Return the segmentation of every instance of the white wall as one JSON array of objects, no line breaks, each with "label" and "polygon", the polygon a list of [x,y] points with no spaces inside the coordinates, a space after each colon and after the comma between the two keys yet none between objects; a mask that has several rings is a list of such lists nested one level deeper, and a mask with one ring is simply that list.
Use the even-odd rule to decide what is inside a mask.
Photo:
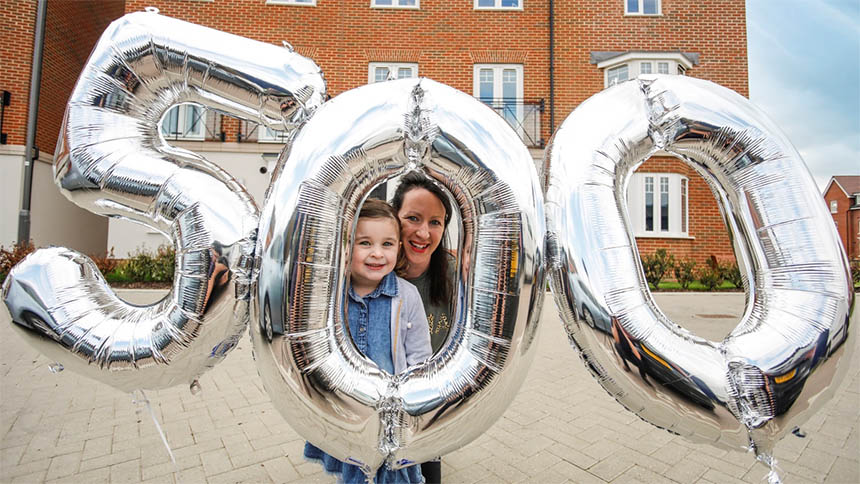
[{"label": "white wall", "polygon": [[[69,247],[87,254],[104,254],[107,237],[107,219],[90,213],[76,206],[64,197],[53,182],[51,154],[40,153],[40,159],[34,162],[34,166],[31,195],[30,236],[36,246],[41,247],[53,245]],[[0,180],[2,180],[0,222],[0,245],[8,246],[17,242],[18,219],[23,188],[23,146],[5,146],[0,153]]]},{"label": "white wall", "polygon": [[0,246],[10,247],[17,241],[17,228],[21,197],[21,189],[23,174],[23,147],[0,145],[0,182],[3,186],[0,190]]}]

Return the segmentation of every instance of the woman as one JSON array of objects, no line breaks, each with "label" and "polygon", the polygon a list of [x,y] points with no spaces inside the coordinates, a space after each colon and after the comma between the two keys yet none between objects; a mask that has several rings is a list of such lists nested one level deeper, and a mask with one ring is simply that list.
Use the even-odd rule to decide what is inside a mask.
[{"label": "woman", "polygon": [[[444,344],[453,323],[453,299],[452,294],[456,268],[454,258],[444,247],[442,242],[451,218],[451,206],[448,198],[439,185],[420,173],[412,172],[402,178],[391,202],[401,222],[401,239],[408,265],[399,275],[416,286],[421,296],[430,329],[432,350],[435,354]],[[441,460],[421,463],[421,471],[428,484],[441,483]]]}]

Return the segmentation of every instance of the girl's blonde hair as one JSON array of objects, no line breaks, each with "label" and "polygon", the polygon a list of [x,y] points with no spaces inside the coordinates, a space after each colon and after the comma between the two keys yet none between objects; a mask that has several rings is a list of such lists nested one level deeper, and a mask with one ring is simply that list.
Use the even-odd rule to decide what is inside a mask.
[{"label": "girl's blonde hair", "polygon": [[401,239],[401,225],[396,213],[391,205],[385,201],[373,198],[368,198],[361,207],[359,212],[358,219],[364,218],[379,219],[389,219],[393,221],[396,227],[398,241],[400,242],[397,259],[394,270],[396,274],[402,271],[406,268],[407,262]]}]

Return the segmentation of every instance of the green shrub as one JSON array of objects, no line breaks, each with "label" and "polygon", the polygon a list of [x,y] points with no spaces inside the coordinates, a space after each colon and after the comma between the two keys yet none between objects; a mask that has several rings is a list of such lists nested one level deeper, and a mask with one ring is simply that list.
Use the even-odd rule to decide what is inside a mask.
[{"label": "green shrub", "polygon": [[860,259],[856,259],[850,262],[850,268],[852,276],[853,283],[856,289],[860,284]]},{"label": "green shrub", "polygon": [[688,289],[691,283],[693,283],[696,279],[696,275],[695,270],[697,265],[695,261],[688,259],[683,259],[685,260],[678,261],[674,267],[674,273],[676,280],[682,289]]},{"label": "green shrub", "polygon": [[125,280],[128,282],[171,282],[173,278],[175,266],[175,252],[173,248],[169,246],[163,245],[158,248],[156,253],[154,254],[144,249],[137,249],[133,255],[120,266],[117,277]]},{"label": "green shrub", "polygon": [[653,254],[649,254],[642,257],[642,263],[647,282],[653,286],[656,291],[660,282],[668,271],[674,267],[674,256],[667,253],[666,249],[657,249]]},{"label": "green shrub", "polygon": [[726,266],[720,263],[713,254],[708,261],[708,263],[697,274],[698,281],[710,291],[712,291],[722,285],[725,280]]},{"label": "green shrub", "polygon": [[743,280],[740,269],[737,263],[733,262],[725,267],[724,278],[733,285],[737,288],[743,288]]}]

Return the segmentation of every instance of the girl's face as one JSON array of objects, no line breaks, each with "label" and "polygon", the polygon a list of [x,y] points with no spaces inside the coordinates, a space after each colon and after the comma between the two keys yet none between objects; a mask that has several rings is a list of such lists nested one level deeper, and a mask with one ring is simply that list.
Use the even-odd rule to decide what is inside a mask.
[{"label": "girl's face", "polygon": [[440,244],[445,228],[445,209],[441,201],[431,192],[423,188],[416,188],[405,193],[398,215],[401,222],[401,238],[408,263],[406,277],[413,278],[419,276],[428,269],[431,256]]},{"label": "girl's face", "polygon": [[373,291],[385,276],[393,270],[397,261],[399,246],[399,236],[396,221],[389,218],[366,218],[359,218],[357,225],[351,263],[351,280],[354,291],[360,296],[365,296]]}]

